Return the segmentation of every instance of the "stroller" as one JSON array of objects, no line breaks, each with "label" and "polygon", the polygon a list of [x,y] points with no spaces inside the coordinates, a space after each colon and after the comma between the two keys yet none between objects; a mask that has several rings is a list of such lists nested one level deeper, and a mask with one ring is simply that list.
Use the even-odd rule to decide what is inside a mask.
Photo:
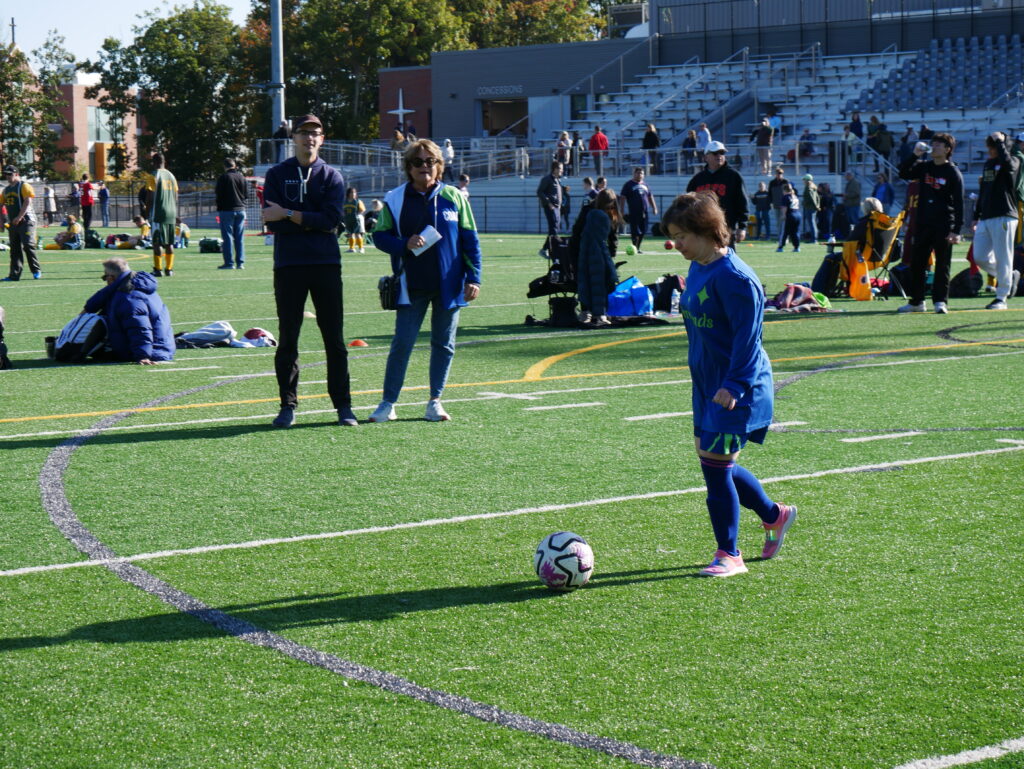
[{"label": "stroller", "polygon": [[527,297],[532,298],[548,296],[550,315],[547,325],[555,327],[577,327],[576,306],[577,302],[576,261],[572,256],[568,238],[551,237],[548,242],[549,266],[546,274],[530,282]]}]

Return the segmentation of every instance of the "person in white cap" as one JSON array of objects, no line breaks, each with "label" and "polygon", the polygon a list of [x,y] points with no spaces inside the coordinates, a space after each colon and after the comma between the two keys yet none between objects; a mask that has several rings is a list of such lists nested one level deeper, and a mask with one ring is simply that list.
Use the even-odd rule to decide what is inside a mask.
[{"label": "person in white cap", "polygon": [[711,141],[705,148],[705,168],[693,176],[687,187],[686,192],[712,191],[717,195],[719,204],[725,213],[726,221],[732,235],[730,246],[745,240],[748,220],[748,202],[743,178],[736,170],[729,166],[726,159],[727,151],[725,145],[718,141]]}]

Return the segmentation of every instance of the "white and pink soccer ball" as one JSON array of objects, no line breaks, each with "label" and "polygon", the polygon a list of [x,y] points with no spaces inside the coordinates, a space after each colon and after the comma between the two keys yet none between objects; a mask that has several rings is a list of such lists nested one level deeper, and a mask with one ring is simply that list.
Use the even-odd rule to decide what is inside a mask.
[{"label": "white and pink soccer ball", "polygon": [[586,584],[593,573],[594,557],[592,549],[582,537],[574,533],[562,531],[551,534],[544,538],[537,547],[534,557],[535,571],[541,582],[553,590],[561,592],[570,592]]}]

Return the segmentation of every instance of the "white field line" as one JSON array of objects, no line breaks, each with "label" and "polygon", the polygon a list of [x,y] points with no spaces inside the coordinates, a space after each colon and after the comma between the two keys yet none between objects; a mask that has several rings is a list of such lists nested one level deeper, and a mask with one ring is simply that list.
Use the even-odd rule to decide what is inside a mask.
[{"label": "white field line", "polygon": [[808,422],[800,421],[784,421],[782,422],[776,422],[771,424],[768,428],[773,430],[784,427],[795,426],[799,426],[806,425]]},{"label": "white field line", "polygon": [[[346,537],[493,519],[635,501],[680,496],[707,491],[705,486],[691,488],[594,499],[584,501],[519,508],[513,510],[451,517],[306,535],[151,552],[111,559],[101,559],[26,567],[0,571],[0,577],[15,576],[34,573],[148,560],[183,555],[189,555],[240,549],[252,549],[266,546]],[[822,470],[813,472],[761,479],[761,484],[771,484],[871,471],[921,464],[1024,451],[1023,444],[1010,447],[902,460],[874,464]]]},{"label": "white field line", "polygon": [[600,402],[586,402],[582,403],[554,405],[525,407],[522,409],[525,411],[546,411],[564,409],[584,408],[588,407],[603,406],[607,404]]},{"label": "white field line", "polygon": [[860,443],[880,440],[893,439],[905,437],[909,437],[924,434],[920,431],[908,431],[902,432],[847,438],[840,439],[841,442],[850,443]]},{"label": "white field line", "polygon": [[1010,439],[997,439],[997,442],[1004,443],[1019,445],[1024,446],[1024,440]]},{"label": "white field line", "polygon": [[922,759],[903,764],[894,769],[945,769],[949,767],[971,764],[996,758],[1010,754],[1024,752],[1024,737],[1011,739],[998,744],[962,752],[958,754]]},{"label": "white field line", "polygon": [[[274,418],[276,413],[234,416],[130,425],[120,425],[108,428],[104,432],[135,430],[162,427],[184,427],[195,425],[243,421]],[[519,396],[505,396],[508,397],[534,397],[546,395],[569,393],[687,384],[691,380],[670,380],[661,382],[624,384],[538,391]],[[60,435],[74,435],[81,432],[81,428],[73,429],[42,431],[18,434],[0,435],[0,441],[4,440],[55,436]],[[481,393],[478,397],[454,398],[444,398],[445,403],[474,402],[496,400],[493,394]],[[333,409],[304,409],[296,413],[299,420],[306,416],[334,413]],[[395,403],[396,408],[426,405],[426,400]],[[377,405],[353,406],[355,411],[363,410],[372,411]]]},{"label": "white field line", "polygon": [[160,365],[152,368],[153,371],[173,372],[190,371],[212,369],[220,369],[222,366],[216,365],[185,367],[168,367]]},{"label": "white field line", "polygon": [[684,412],[667,412],[645,415],[625,417],[623,419],[629,422],[679,417],[688,416],[693,414],[692,410]]}]

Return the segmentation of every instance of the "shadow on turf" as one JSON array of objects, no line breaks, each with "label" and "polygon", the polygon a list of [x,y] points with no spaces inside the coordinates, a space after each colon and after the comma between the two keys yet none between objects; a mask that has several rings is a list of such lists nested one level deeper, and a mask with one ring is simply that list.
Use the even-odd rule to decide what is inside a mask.
[{"label": "shadow on turf", "polygon": [[[349,595],[333,593],[274,599],[262,602],[219,606],[220,611],[268,630],[278,632],[294,628],[326,626],[343,623],[389,621],[407,614],[466,606],[509,604],[535,600],[570,600],[574,594],[554,593],[533,580],[482,586],[449,587],[397,592],[379,595]],[[223,633],[207,623],[193,620],[187,615],[176,612],[83,625],[62,635],[0,638],[0,653],[72,643],[154,643],[222,637]],[[587,592],[647,582],[695,578],[706,563],[659,569],[625,571],[600,574],[582,590]]]}]

